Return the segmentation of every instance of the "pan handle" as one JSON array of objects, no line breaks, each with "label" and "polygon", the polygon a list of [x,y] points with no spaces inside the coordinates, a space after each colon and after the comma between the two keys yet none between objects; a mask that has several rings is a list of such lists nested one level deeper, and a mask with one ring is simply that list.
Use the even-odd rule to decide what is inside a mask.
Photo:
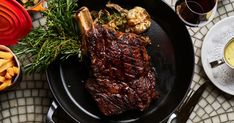
[{"label": "pan handle", "polygon": [[55,123],[55,121],[53,119],[53,115],[55,111],[58,107],[57,103],[54,101],[53,100],[52,104],[49,109],[47,113],[46,122],[47,123]]}]

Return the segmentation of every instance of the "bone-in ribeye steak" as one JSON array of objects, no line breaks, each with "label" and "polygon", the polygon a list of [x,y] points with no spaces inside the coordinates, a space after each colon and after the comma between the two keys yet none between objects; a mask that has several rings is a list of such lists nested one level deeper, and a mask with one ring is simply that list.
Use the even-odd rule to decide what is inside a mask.
[{"label": "bone-in ribeye steak", "polygon": [[147,108],[152,100],[156,98],[155,81],[155,72],[150,65],[150,58],[146,51],[144,38],[135,34],[131,33],[127,33],[117,32],[113,30],[107,28],[103,26],[96,25],[94,29],[88,30],[86,38],[87,46],[91,61],[91,69],[92,75],[86,83],[86,87],[96,102],[100,110],[107,116],[115,114],[119,114],[125,111],[132,109],[138,109],[142,111]]}]

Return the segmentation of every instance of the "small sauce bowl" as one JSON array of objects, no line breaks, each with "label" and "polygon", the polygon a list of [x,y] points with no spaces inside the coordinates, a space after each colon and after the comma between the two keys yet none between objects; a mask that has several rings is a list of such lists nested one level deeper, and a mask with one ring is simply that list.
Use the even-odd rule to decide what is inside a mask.
[{"label": "small sauce bowl", "polygon": [[222,57],[223,58],[210,62],[211,68],[214,68],[218,66],[223,64],[224,63],[230,67],[232,69],[234,69],[234,38],[231,38],[225,45],[223,50]]}]

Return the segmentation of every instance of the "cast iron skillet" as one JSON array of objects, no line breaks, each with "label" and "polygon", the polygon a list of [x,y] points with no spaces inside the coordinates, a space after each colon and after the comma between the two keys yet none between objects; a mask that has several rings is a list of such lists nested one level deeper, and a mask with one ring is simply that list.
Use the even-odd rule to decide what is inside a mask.
[{"label": "cast iron skillet", "polygon": [[[57,102],[62,109],[75,120],[82,123],[102,123],[106,122],[117,123],[154,123],[162,121],[170,115],[182,101],[185,96],[190,85],[193,73],[194,63],[194,54],[193,47],[190,36],[186,28],[172,9],[163,2],[159,0],[112,0],[113,3],[116,3],[126,8],[132,8],[135,6],[140,6],[146,9],[152,17],[152,25],[146,34],[152,39],[152,44],[147,47],[148,52],[151,57],[151,64],[156,69],[158,78],[157,84],[157,88],[161,95],[159,100],[153,102],[147,110],[143,112],[135,111],[129,111],[120,115],[108,117],[102,115],[99,111],[94,101],[84,87],[84,83],[87,79],[89,74],[89,64],[88,60],[84,60],[84,62],[80,62],[75,56],[65,61],[58,61],[49,66],[47,73],[47,77],[50,88]],[[99,10],[104,7],[108,0],[79,0],[78,5],[80,6],[86,6],[91,10]],[[52,116],[51,112],[54,107],[49,109],[49,116]]]}]

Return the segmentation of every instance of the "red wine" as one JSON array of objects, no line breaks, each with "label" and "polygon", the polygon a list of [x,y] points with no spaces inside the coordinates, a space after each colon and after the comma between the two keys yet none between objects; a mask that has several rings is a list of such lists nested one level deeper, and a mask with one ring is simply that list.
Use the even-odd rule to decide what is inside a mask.
[{"label": "red wine", "polygon": [[213,17],[216,10],[214,10],[214,7],[216,7],[217,0],[178,0],[176,4],[176,11],[179,16],[185,23],[186,24],[190,26],[198,26],[207,23],[210,19],[211,21],[212,15]]},{"label": "red wine", "polygon": [[187,4],[188,8],[189,8],[193,11],[199,13],[206,13],[210,11],[214,8],[216,1],[217,0],[187,0]]}]

